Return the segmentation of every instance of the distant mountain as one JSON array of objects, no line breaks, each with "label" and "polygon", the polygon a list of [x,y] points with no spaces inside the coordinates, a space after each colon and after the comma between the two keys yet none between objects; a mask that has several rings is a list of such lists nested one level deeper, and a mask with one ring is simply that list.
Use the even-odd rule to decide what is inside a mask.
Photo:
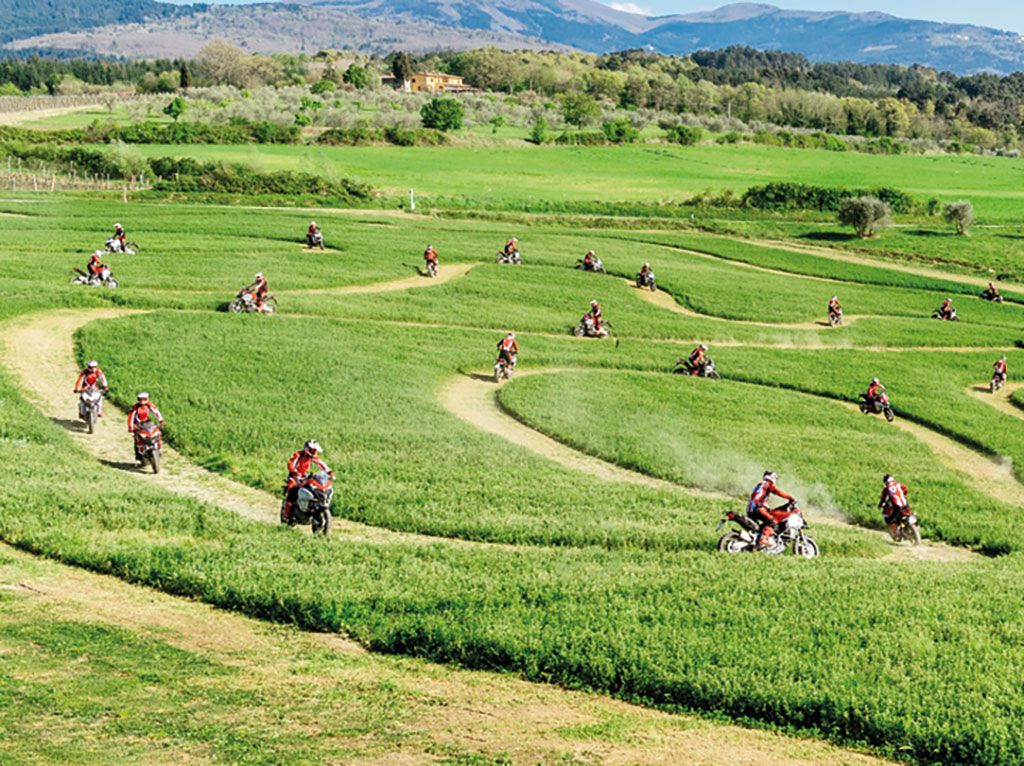
[{"label": "distant mountain", "polygon": [[884,13],[815,12],[786,10],[765,4],[735,3],[713,11],[653,18],[616,10],[592,0],[300,0],[296,3],[235,6],[175,6],[148,0],[0,0],[0,42],[16,48],[69,48],[131,56],[190,55],[206,40],[219,36],[258,51],[295,51],[346,46],[370,53],[402,48],[412,51],[492,45],[503,48],[569,48],[600,53],[637,47],[675,55],[736,45],[801,53],[813,61],[851,61],[859,63],[919,64],[963,74],[987,71],[1003,74],[1024,69],[1024,35],[984,27],[904,19]]}]

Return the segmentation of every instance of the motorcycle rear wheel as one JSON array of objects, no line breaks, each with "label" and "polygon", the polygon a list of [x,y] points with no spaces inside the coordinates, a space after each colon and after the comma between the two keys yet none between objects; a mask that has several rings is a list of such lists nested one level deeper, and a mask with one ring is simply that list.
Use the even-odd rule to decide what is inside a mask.
[{"label": "motorcycle rear wheel", "polygon": [[738,532],[734,531],[722,536],[718,543],[718,550],[726,553],[734,554],[746,552],[752,549],[749,544],[741,538]]},{"label": "motorcycle rear wheel", "polygon": [[795,555],[809,559],[818,558],[820,551],[818,545],[811,537],[805,535],[803,538],[795,541],[793,549]]}]

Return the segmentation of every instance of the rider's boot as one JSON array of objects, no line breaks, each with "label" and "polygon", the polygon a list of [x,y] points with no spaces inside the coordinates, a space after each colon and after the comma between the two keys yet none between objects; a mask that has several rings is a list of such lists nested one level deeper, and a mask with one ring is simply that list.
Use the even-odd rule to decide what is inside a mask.
[{"label": "rider's boot", "polygon": [[287,499],[283,499],[280,514],[280,521],[284,524],[291,524],[291,502]]},{"label": "rider's boot", "polygon": [[766,550],[770,547],[772,536],[772,530],[770,526],[765,526],[758,541],[757,548],[762,551]]}]

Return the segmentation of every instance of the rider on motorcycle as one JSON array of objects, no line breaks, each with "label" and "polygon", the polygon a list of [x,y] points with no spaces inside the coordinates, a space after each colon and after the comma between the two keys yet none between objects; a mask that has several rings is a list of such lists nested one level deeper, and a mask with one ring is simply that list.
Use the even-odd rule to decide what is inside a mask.
[{"label": "rider on motorcycle", "polygon": [[941,305],[939,309],[939,313],[941,318],[947,320],[951,318],[953,313],[953,310],[950,298],[947,298]]},{"label": "rider on motorcycle", "polygon": [[121,250],[123,252],[127,251],[126,240],[126,233],[123,227],[120,223],[115,223],[114,226],[115,227],[114,238],[120,242]]},{"label": "rider on motorcycle", "polygon": [[886,393],[887,391],[884,385],[880,383],[879,379],[875,376],[870,383],[866,392],[866,396],[869,402],[872,402],[879,398],[881,395]]},{"label": "rider on motorcycle", "polygon": [[593,261],[595,254],[591,248],[584,256],[582,260],[583,265],[585,270],[591,270],[593,266]]},{"label": "rider on motorcycle", "polygon": [[87,264],[87,269],[90,276],[99,278],[103,270],[108,268],[102,261],[101,257],[104,251],[96,250],[90,258]]},{"label": "rider on motorcycle", "polygon": [[645,262],[642,267],[639,273],[639,278],[640,276],[642,282],[644,279],[651,270],[650,264],[647,262]]},{"label": "rider on motorcycle", "polygon": [[253,295],[258,310],[262,308],[266,300],[268,293],[268,288],[267,281],[262,272],[257,272],[254,278],[254,282],[244,288]]},{"label": "rider on motorcycle", "polygon": [[1000,378],[1003,383],[1006,383],[1007,371],[1006,357],[1004,355],[994,363],[994,375]]},{"label": "rider on motorcycle", "polygon": [[500,340],[497,345],[498,355],[499,360],[504,359],[509,370],[513,369],[515,365],[516,356],[519,350],[516,342],[514,333],[509,332],[506,337]]},{"label": "rider on motorcycle", "polygon": [[518,251],[517,245],[518,241],[516,237],[511,237],[506,243],[504,247],[504,255],[509,256]]},{"label": "rider on motorcycle", "polygon": [[435,269],[438,267],[438,255],[431,245],[428,245],[424,252],[425,264],[428,268],[432,262]]},{"label": "rider on motorcycle", "polygon": [[[142,424],[150,420],[155,420],[161,428],[165,425],[164,420],[160,412],[149,400],[149,394],[145,392],[141,392],[137,394],[137,403],[128,411],[128,429],[129,433],[134,434],[138,431]],[[162,447],[162,434],[158,441],[158,448]]]},{"label": "rider on motorcycle", "polygon": [[907,499],[907,486],[897,482],[891,474],[886,474],[883,479],[884,485],[878,506],[882,509],[883,517],[893,538],[897,537],[900,518],[909,507]]},{"label": "rider on motorcycle", "polygon": [[[98,366],[98,362],[94,360],[89,360],[85,369],[78,376],[75,384],[74,393],[79,394],[87,387],[94,386],[101,388],[104,395],[108,393],[108,384],[105,375]],[[102,398],[100,401],[100,410],[97,416],[102,417]]]},{"label": "rider on motorcycle", "polygon": [[319,230],[319,228],[315,221],[311,221],[306,236],[308,245],[312,248],[314,241],[314,237]]},{"label": "rider on motorcycle", "polygon": [[987,290],[983,292],[983,296],[991,301],[995,301],[999,299],[999,294],[998,289],[992,281],[989,281]]},{"label": "rider on motorcycle", "polygon": [[842,312],[842,307],[838,300],[837,296],[835,294],[830,300],[828,306],[828,312],[830,316],[837,316]]},{"label": "rider on motorcycle", "polygon": [[591,300],[591,308],[588,314],[593,321],[595,330],[600,330],[602,319],[602,311],[600,306],[596,300]]},{"label": "rider on motorcycle", "polygon": [[697,376],[705,363],[705,353],[709,347],[702,343],[692,350],[688,358],[688,362],[691,370],[691,376]]},{"label": "rider on motorcycle", "polygon": [[762,481],[754,488],[747,506],[747,513],[750,518],[761,525],[761,532],[758,542],[758,549],[762,550],[768,546],[777,528],[777,524],[774,518],[769,512],[767,505],[769,496],[773,494],[789,501],[794,500],[791,496],[776,487],[777,476],[774,471],[766,471],[763,476]]},{"label": "rider on motorcycle", "polygon": [[285,497],[281,512],[281,523],[287,523],[291,516],[291,511],[297,496],[298,489],[314,465],[328,473],[333,481],[334,477],[333,472],[322,459],[317,456],[322,449],[317,441],[310,439],[305,444],[302,449],[293,454],[288,463],[288,477],[285,489]]}]

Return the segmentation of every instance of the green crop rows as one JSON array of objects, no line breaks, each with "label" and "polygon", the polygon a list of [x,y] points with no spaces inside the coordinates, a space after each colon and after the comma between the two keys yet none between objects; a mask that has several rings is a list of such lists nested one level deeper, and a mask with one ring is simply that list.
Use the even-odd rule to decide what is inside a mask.
[{"label": "green crop rows", "polygon": [[[983,304],[971,284],[696,234],[595,231],[539,226],[511,231],[499,224],[396,216],[389,212],[332,212],[114,203],[60,198],[51,202],[0,199],[0,318],[16,322],[45,309],[116,306],[148,312],[87,324],[76,336],[76,354],[101,360],[121,406],[145,387],[168,419],[167,438],[194,462],[271,493],[279,490],[286,456],[313,435],[338,473],[335,514],[378,528],[370,540],[341,534],[322,541],[243,519],[217,507],[168,493],[93,460],[34,409],[8,376],[0,377],[0,538],[31,551],[268,619],[350,633],[368,646],[599,690],[656,705],[828,738],[921,763],[1014,764],[1024,760],[1024,640],[1019,583],[1024,567],[1020,510],[995,491],[983,492],[912,435],[845,407],[875,374],[888,385],[898,415],[979,454],[1024,466],[1024,422],[966,393],[986,381],[993,361],[1005,352],[1015,381],[1024,367],[1019,341],[1024,306]],[[612,481],[565,468],[455,417],[441,402],[447,385],[490,370],[496,340],[511,328],[519,338],[523,376],[500,390],[500,406],[524,423],[586,453],[655,477],[725,493],[726,498]],[[714,527],[727,509],[736,509],[766,466],[814,512],[853,523],[813,525],[824,554],[817,561],[718,554]],[[932,562],[890,558],[874,505],[885,470],[908,482],[927,537],[976,551]],[[125,220],[142,253],[110,257],[123,288],[104,292],[66,285],[65,272],[83,263],[113,220]],[[339,289],[413,277],[427,243],[440,250],[442,263],[476,264],[465,276],[401,292],[345,293]],[[222,308],[261,269],[282,306],[276,317],[229,315]],[[674,360],[706,341],[725,379],[714,382],[669,374]],[[655,306],[627,282],[644,260],[652,263],[661,287],[694,317]],[[577,340],[568,333],[593,298],[600,300],[617,338],[607,341]],[[526,266],[497,267],[492,255],[510,234],[519,236]],[[836,330],[817,325],[835,292],[856,321]],[[323,227],[329,250],[310,253],[298,243],[311,217]],[[596,277],[570,268],[589,246],[597,250],[610,274]],[[945,296],[952,294],[964,320],[955,326],[926,318]]]}]

